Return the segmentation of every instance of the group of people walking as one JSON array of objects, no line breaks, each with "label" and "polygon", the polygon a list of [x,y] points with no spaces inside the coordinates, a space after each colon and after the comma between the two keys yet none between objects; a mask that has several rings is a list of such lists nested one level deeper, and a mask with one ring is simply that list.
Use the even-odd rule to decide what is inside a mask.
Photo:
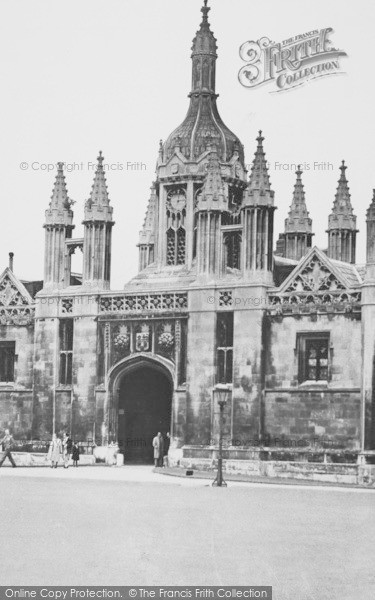
[{"label": "group of people walking", "polygon": [[78,467],[79,455],[79,447],[75,444],[67,433],[64,433],[62,440],[55,434],[53,434],[49,447],[47,458],[51,463],[51,468],[57,468],[61,458],[63,459],[63,464],[64,468],[68,468],[70,459],[73,459],[73,466]]},{"label": "group of people walking", "polygon": [[[63,459],[64,468],[68,468],[70,459],[73,459],[73,466],[78,466],[79,456],[79,449],[78,445],[74,443],[68,434],[64,433],[62,440],[54,433],[50,442],[47,457],[51,464],[51,468],[57,468],[59,461]],[[15,444],[13,437],[10,433],[9,429],[5,429],[4,435],[0,442],[0,447],[2,446],[3,451],[0,458],[0,468],[4,462],[7,457],[14,469],[17,466],[11,452]]]},{"label": "group of people walking", "polygon": [[[48,450],[47,459],[50,463],[51,468],[56,468],[62,459],[64,468],[68,468],[71,458],[73,462],[73,466],[78,467],[79,455],[79,448],[77,444],[73,442],[69,434],[65,432],[61,440],[54,432]],[[152,443],[154,450],[154,461],[155,467],[159,467],[168,466],[168,453],[170,445],[170,434],[168,431],[164,437],[159,431],[153,439]],[[3,451],[0,458],[0,468],[3,464],[7,457],[14,469],[16,465],[11,452],[14,446],[14,440],[8,429],[5,429],[4,436],[0,441]]]},{"label": "group of people walking", "polygon": [[160,431],[154,438],[152,443],[154,450],[154,461],[155,467],[161,467],[168,466],[168,455],[170,444],[170,434],[171,433],[167,432],[165,437],[165,439]]}]

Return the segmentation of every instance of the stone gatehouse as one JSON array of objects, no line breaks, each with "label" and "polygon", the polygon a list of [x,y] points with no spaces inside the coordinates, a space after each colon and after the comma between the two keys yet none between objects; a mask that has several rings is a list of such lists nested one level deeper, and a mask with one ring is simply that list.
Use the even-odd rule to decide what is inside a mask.
[{"label": "stone gatehouse", "polygon": [[[53,431],[69,430],[76,439],[104,445],[117,441],[125,450],[125,460],[149,461],[152,457],[151,439],[157,431],[171,432],[171,461],[187,457],[207,458],[218,441],[218,396],[225,391],[224,440],[228,457],[247,458],[254,447],[282,444],[286,448],[301,445],[357,450],[374,448],[375,251],[375,195],[367,212],[367,265],[356,266],[356,223],[343,161],[328,223],[327,249],[321,250],[313,245],[313,230],[299,167],[284,231],[275,239],[274,224],[275,199],[268,173],[262,132],[258,133],[251,171],[247,173],[242,142],[223,122],[218,111],[215,73],[218,47],[208,21],[209,8],[204,4],[202,20],[192,46],[192,85],[187,116],[160,146],[156,171],[139,240],[139,274],[119,291],[110,290],[111,234],[114,223],[101,152],[90,196],[85,205],[84,238],[74,238],[73,213],[62,162],[58,169],[51,200],[45,215],[44,281],[20,281],[14,273],[12,256],[0,279],[0,430],[9,427],[18,439],[49,439]],[[83,273],[73,273],[71,258],[75,252],[83,252]]]}]

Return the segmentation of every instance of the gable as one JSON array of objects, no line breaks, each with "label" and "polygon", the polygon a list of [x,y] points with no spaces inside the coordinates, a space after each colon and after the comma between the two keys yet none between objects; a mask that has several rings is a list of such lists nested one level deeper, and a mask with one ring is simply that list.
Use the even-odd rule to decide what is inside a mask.
[{"label": "gable", "polygon": [[335,264],[322,252],[318,248],[314,247],[301,261],[278,289],[279,293],[301,293],[337,292],[341,290],[345,290],[351,287],[360,285],[359,277],[355,278],[355,268],[350,265],[344,265],[349,267],[351,278],[348,277],[345,269],[341,269]]},{"label": "gable", "polygon": [[5,325],[15,324],[16,325],[25,325],[30,323],[33,319],[34,314],[33,301],[29,293],[21,282],[15,276],[11,270],[7,267],[0,277],[0,324]]}]

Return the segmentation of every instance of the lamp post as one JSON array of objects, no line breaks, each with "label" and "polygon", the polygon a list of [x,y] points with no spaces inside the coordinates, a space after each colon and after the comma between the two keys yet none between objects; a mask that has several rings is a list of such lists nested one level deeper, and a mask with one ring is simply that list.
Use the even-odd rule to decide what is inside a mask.
[{"label": "lamp post", "polygon": [[230,389],[227,385],[223,384],[218,384],[214,389],[214,393],[216,393],[218,397],[218,403],[220,411],[219,416],[219,446],[218,469],[217,474],[215,479],[212,484],[213,486],[222,487],[226,487],[227,485],[223,477],[223,471],[222,467],[223,457],[223,436],[224,414],[224,409],[227,403]]}]

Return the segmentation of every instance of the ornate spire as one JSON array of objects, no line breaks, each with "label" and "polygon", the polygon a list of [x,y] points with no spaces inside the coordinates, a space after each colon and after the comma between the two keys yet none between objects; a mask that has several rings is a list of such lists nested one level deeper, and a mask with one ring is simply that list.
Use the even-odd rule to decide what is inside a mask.
[{"label": "ornate spire", "polygon": [[98,206],[109,206],[109,199],[108,192],[105,175],[103,164],[104,158],[101,150],[97,159],[98,162],[93,184],[91,189],[90,198],[89,202]]},{"label": "ornate spire", "polygon": [[214,144],[211,148],[208,165],[206,178],[203,186],[202,193],[198,206],[198,210],[221,210],[225,209],[227,203],[224,186],[221,174],[221,170],[216,146]]},{"label": "ornate spire", "polygon": [[366,213],[367,236],[366,245],[366,261],[367,265],[372,265],[371,270],[367,272],[366,277],[368,279],[375,279],[375,213],[375,190],[374,188],[372,199]]},{"label": "ornate spire", "polygon": [[260,129],[257,139],[258,144],[257,148],[251,169],[249,188],[251,190],[257,190],[270,191],[270,181],[268,172],[267,163],[265,157],[265,153],[263,149],[263,143],[264,137],[262,136],[262,132]]},{"label": "ornate spire", "polygon": [[255,204],[268,205],[273,205],[274,192],[271,189],[267,163],[263,146],[264,137],[262,135],[262,131],[260,130],[257,138],[257,147],[251,169],[250,177],[247,192],[244,199],[244,205],[251,205]]},{"label": "ornate spire", "polygon": [[292,203],[289,210],[288,217],[285,221],[285,233],[292,233],[296,232],[307,233],[312,233],[312,221],[309,217],[309,213],[307,209],[305,198],[304,186],[301,178],[302,172],[299,164],[296,173],[296,182],[294,188]]},{"label": "ornate spire", "polygon": [[143,225],[143,233],[148,232],[154,232],[154,224],[156,208],[156,202],[157,200],[155,183],[154,182],[150,188],[151,192]]},{"label": "ornate spire", "polygon": [[58,226],[63,225],[67,227],[71,230],[73,227],[72,223],[73,217],[73,211],[70,209],[73,202],[69,199],[66,184],[64,172],[63,168],[65,163],[59,161],[57,164],[57,172],[49,206],[49,207],[45,212],[45,226],[55,225]]},{"label": "ornate spire", "polygon": [[68,210],[70,209],[71,201],[69,200],[63,168],[64,166],[64,162],[57,162],[57,172],[53,190],[50,203],[50,209],[63,209]]},{"label": "ornate spire", "polygon": [[356,236],[357,231],[356,226],[356,217],[353,213],[353,208],[351,204],[349,188],[345,172],[347,168],[343,159],[340,169],[341,172],[336,193],[332,211],[328,219],[328,256],[331,258],[355,264]]},{"label": "ornate spire", "polygon": [[89,198],[85,204],[85,221],[94,221],[92,220],[112,222],[112,218],[113,208],[110,204],[106,180],[103,163],[104,159],[101,150],[97,159],[98,162],[92,187]]},{"label": "ornate spire", "polygon": [[367,210],[366,215],[366,220],[368,221],[372,220],[371,221],[375,220],[375,189],[373,189],[373,196],[370,204]]},{"label": "ornate spire", "polygon": [[329,229],[356,229],[356,218],[353,213],[353,208],[351,204],[351,197],[345,171],[347,168],[343,159],[340,169],[341,173],[338,181],[338,185],[333,206],[332,212],[329,217]]},{"label": "ornate spire", "polygon": [[207,138],[209,134],[217,147],[219,157],[222,162],[229,162],[233,156],[235,145],[239,153],[240,161],[244,166],[244,155],[242,146],[237,138],[224,123],[219,114],[216,102],[217,97],[216,90],[216,71],[217,49],[216,39],[210,28],[208,20],[209,7],[206,1],[201,9],[203,16],[199,29],[194,38],[192,48],[192,84],[189,96],[190,104],[187,114],[183,122],[168,137],[163,148],[163,159],[166,163],[176,151],[176,146],[187,159],[198,161],[206,151]]},{"label": "ornate spire", "polygon": [[192,52],[192,56],[205,54],[210,56],[217,57],[217,48],[216,39],[213,33],[210,28],[210,25],[208,19],[208,14],[211,8],[207,6],[207,0],[204,0],[204,5],[201,9],[202,15],[203,15],[199,30],[197,32],[195,37],[193,41]]}]

